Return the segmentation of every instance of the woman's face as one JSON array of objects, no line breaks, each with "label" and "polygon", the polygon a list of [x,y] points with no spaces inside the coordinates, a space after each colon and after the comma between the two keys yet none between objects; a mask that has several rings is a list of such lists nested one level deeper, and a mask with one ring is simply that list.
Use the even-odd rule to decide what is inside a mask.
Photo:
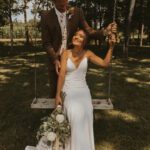
[{"label": "woman's face", "polygon": [[86,33],[85,35],[84,31],[80,30],[78,31],[77,31],[73,37],[72,42],[74,46],[83,47],[84,47],[86,40]]}]

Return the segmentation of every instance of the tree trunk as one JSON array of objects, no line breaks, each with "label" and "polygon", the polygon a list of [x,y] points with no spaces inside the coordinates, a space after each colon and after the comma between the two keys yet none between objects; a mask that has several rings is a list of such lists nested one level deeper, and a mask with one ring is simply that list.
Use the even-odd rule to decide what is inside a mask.
[{"label": "tree trunk", "polygon": [[137,43],[139,46],[140,40],[140,35],[141,27],[139,22],[138,29],[138,36]]},{"label": "tree trunk", "polygon": [[128,50],[130,35],[130,27],[132,19],[133,11],[134,13],[134,8],[136,0],[131,0],[130,3],[129,13],[127,21],[127,25],[126,29],[125,33],[126,31],[125,36],[125,40],[123,50],[126,58],[128,58]]},{"label": "tree trunk", "polygon": [[36,11],[34,15],[34,25],[33,25],[35,33],[34,41],[33,43],[33,38],[32,41],[32,45],[34,42],[35,46],[36,46],[37,42],[37,25],[36,21],[38,12],[40,6],[40,2],[39,4],[37,3],[35,3],[35,7]]},{"label": "tree trunk", "polygon": [[140,41],[140,48],[143,44],[143,38],[144,28],[144,24],[142,22],[141,28]]},{"label": "tree trunk", "polygon": [[48,1],[50,0],[47,0],[46,2],[46,4],[47,2],[46,7],[47,12],[49,9],[49,5]]},{"label": "tree trunk", "polygon": [[101,5],[99,5],[99,16],[100,28],[102,27],[102,15],[104,14],[101,13],[102,11]]},{"label": "tree trunk", "polygon": [[141,11],[140,9],[141,13],[140,20],[141,18],[140,25],[140,46],[144,45],[143,44],[143,40],[144,26],[144,0],[141,0],[140,4],[141,2],[141,9],[140,7]]},{"label": "tree trunk", "polygon": [[133,35],[132,33],[133,36],[133,40],[135,44],[135,34],[133,30]]},{"label": "tree trunk", "polygon": [[29,33],[27,19],[27,13],[26,9],[27,5],[27,0],[24,0],[24,16],[25,30],[25,35],[26,41],[26,45],[29,45]]},{"label": "tree trunk", "polygon": [[13,50],[13,45],[14,41],[13,40],[13,27],[12,14],[11,7],[9,11],[9,15],[10,27],[10,40],[11,50]]},{"label": "tree trunk", "polygon": [[147,40],[149,46],[150,44],[150,28],[148,31],[148,35]]}]

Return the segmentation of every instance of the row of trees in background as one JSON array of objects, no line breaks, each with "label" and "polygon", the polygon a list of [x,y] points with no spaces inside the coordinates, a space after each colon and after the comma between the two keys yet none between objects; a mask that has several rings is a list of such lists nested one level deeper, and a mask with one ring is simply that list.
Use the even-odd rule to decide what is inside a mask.
[{"label": "row of trees in background", "polygon": [[[142,46],[143,44],[143,35],[147,35],[147,39],[146,44],[150,44],[150,15],[149,11],[150,7],[150,1],[148,0],[117,0],[116,11],[116,21],[118,24],[119,28],[119,32],[122,32],[124,36],[125,46],[129,44],[129,39],[132,35],[132,40],[134,40],[136,36],[135,44]],[[26,44],[29,44],[30,40],[29,39],[30,36],[29,31],[29,24],[27,21],[27,11],[29,3],[33,4],[32,12],[34,17],[33,18],[32,25],[34,28],[37,24],[37,17],[38,17],[41,10],[48,10],[52,8],[53,7],[52,2],[51,0],[0,0],[0,26],[5,26],[3,25],[9,24],[10,26],[10,32],[11,44],[13,47],[13,26],[12,15],[17,15],[21,13],[25,14],[24,15],[24,26],[25,32]],[[94,28],[101,28],[105,26],[113,20],[114,4],[114,0],[81,0],[77,0],[75,1],[70,1],[70,4],[74,6],[82,7],[83,8],[86,19],[89,23],[90,24],[94,23]],[[99,23],[99,26],[96,24]]]},{"label": "row of trees in background", "polygon": [[[0,25],[1,27],[5,25],[9,24],[10,28],[10,34],[11,43],[11,47],[13,47],[14,29],[14,22],[12,21],[12,17],[13,15],[17,15],[23,13],[24,15],[24,27],[26,42],[27,45],[29,45],[29,36],[30,38],[29,29],[29,24],[27,20],[27,14],[28,4],[31,3],[32,3],[33,6],[32,11],[33,16],[34,14],[34,18],[32,22],[31,24],[30,22],[30,27],[31,25],[32,29],[35,29],[35,27],[37,24],[37,17],[38,13],[42,10],[47,10],[52,7],[52,2],[48,0],[0,0]],[[2,29],[3,29],[2,27],[1,31],[2,33]],[[37,33],[36,31],[35,33]]]},{"label": "row of trees in background", "polygon": [[[123,34],[124,32],[124,37],[127,36],[128,33],[126,32],[132,33],[133,37],[134,37],[135,34],[138,35],[138,40],[136,44],[140,44],[138,45],[142,46],[143,37],[144,33],[148,36],[148,40],[147,43],[150,43],[150,15],[149,11],[150,7],[150,1],[148,0],[117,0],[116,11],[116,22],[118,23],[119,29]],[[71,2],[74,3],[76,5],[81,6],[84,10],[85,15],[86,13],[86,17],[90,24],[91,23],[93,19],[95,23],[95,27],[96,27],[96,23],[98,19],[100,22],[100,27],[104,27],[105,26],[113,20],[114,5],[114,1],[116,0],[92,0],[86,1],[76,0],[76,2]],[[130,29],[126,29],[128,28],[128,24],[131,24]],[[126,31],[129,30],[131,31]],[[131,20],[132,18],[132,22]]]},{"label": "row of trees in background", "polygon": [[[25,28],[26,28],[25,24],[21,22],[15,22],[17,21],[13,22],[13,38],[16,39],[24,39],[26,34]],[[36,28],[34,28],[34,20],[30,20],[30,22],[29,20],[27,24],[28,26],[27,25],[28,31],[28,36],[27,36],[29,39],[29,43],[31,40],[31,36],[34,39],[36,35],[38,39],[39,38],[41,37],[39,30]],[[0,27],[0,39],[9,39],[10,37],[10,28],[7,24],[6,26]]]}]

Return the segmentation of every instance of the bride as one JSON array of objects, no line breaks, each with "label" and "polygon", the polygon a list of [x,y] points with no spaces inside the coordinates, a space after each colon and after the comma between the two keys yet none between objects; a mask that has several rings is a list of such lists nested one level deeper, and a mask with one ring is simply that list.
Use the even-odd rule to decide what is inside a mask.
[{"label": "bride", "polygon": [[[85,45],[86,45],[87,37],[86,33],[82,30],[78,30],[75,35],[74,35],[72,40],[73,48],[68,50],[64,51],[61,57],[61,68],[59,74],[57,86],[57,91],[55,100],[56,106],[59,105],[63,105],[64,111],[66,114],[70,123],[71,127],[71,136],[69,140],[65,144],[65,150],[95,150],[94,138],[93,129],[93,111],[92,100],[91,96],[90,91],[86,82],[86,76],[88,65],[88,61],[89,61],[102,67],[108,67],[110,62],[114,46],[116,39],[115,40],[115,35],[111,35],[109,39],[109,48],[105,58],[103,59],[97,56],[92,52],[89,50],[84,49]],[[44,148],[41,145],[45,143],[40,140],[37,148],[29,147],[25,149],[28,150],[46,150],[50,149],[48,147]],[[61,96],[61,92],[64,92],[65,94],[64,102],[62,102]]]},{"label": "bride", "polygon": [[[109,48],[105,58],[103,59],[97,56],[92,52],[89,50],[84,49],[87,40],[87,36],[85,32],[82,30],[80,30],[76,32],[76,33],[73,37],[72,41],[73,47],[73,49],[68,50],[64,51],[61,57],[61,67],[58,79],[57,88],[56,99],[55,97],[56,106],[59,104],[63,105],[65,111],[69,121],[71,125],[71,137],[69,142],[66,146],[65,150],[95,150],[93,130],[93,109],[91,96],[90,91],[86,82],[86,76],[88,65],[88,61],[89,61],[102,67],[108,67],[110,62],[115,42],[115,35],[112,35],[109,39]],[[65,99],[63,103],[62,102],[61,95],[61,91],[65,92]]]}]

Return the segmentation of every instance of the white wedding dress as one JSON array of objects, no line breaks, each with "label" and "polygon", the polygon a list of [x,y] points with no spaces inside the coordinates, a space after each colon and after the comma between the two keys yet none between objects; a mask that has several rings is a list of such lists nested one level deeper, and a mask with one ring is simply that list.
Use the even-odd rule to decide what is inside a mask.
[{"label": "white wedding dress", "polygon": [[[67,63],[67,71],[63,88],[63,92],[66,94],[64,102],[64,110],[68,117],[69,121],[71,125],[71,136],[69,140],[65,145],[65,149],[62,150],[95,150],[94,140],[93,129],[93,109],[90,92],[86,82],[86,76],[88,64],[88,61],[87,57],[84,57],[77,68],[71,59],[72,58],[68,58]],[[41,142],[45,140],[40,140],[37,146],[38,147],[32,147],[28,146],[27,145],[26,150],[49,150],[52,148],[50,148],[43,143],[47,143],[45,142]]]}]

